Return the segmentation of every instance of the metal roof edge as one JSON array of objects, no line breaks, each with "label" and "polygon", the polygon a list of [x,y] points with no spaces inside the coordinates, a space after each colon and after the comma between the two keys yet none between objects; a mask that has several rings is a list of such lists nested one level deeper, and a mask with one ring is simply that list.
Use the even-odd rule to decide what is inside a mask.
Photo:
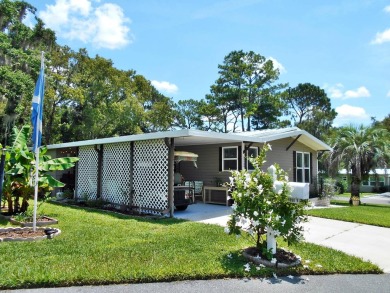
[{"label": "metal roof edge", "polygon": [[115,143],[136,141],[143,140],[158,139],[162,139],[168,137],[172,138],[177,137],[188,136],[188,129],[180,129],[182,130],[167,131],[148,133],[137,134],[124,136],[104,138],[95,139],[63,143],[50,145],[47,146],[48,149],[53,149],[73,147],[93,145]]}]

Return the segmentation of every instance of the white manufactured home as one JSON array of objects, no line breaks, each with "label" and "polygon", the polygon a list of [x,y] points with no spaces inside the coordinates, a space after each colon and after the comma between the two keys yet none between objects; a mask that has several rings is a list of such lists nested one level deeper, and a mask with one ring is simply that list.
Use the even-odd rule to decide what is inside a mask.
[{"label": "white manufactured home", "polygon": [[[181,174],[181,185],[192,186],[193,192],[201,194],[204,202],[226,203],[227,190],[220,185],[229,180],[230,170],[251,169],[247,156],[256,156],[264,143],[269,143],[273,149],[267,155],[266,168],[276,162],[288,173],[291,182],[300,182],[309,184],[314,193],[318,170],[318,156],[323,152],[332,150],[328,145],[301,129],[293,127],[288,128],[237,133],[218,133],[187,129],[73,142],[47,146],[52,157],[78,156],[80,160],[72,171],[58,172],[54,175],[66,183],[74,192],[76,198],[88,197],[90,199],[100,198],[116,205],[141,208],[146,210],[173,215],[174,209],[174,193],[176,182],[176,174]],[[197,155],[196,162],[197,168],[191,163],[175,161],[175,151],[190,152]]]}]

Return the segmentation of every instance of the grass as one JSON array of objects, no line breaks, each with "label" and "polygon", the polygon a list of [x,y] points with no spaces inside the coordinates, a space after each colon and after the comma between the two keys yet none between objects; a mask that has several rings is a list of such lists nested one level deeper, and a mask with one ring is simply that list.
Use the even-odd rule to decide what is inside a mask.
[{"label": "grass", "polygon": [[[65,206],[52,203],[44,203],[42,211],[47,215],[60,220],[57,226],[63,232],[53,239],[34,242],[0,242],[1,263],[0,268],[0,289],[67,286],[167,281],[195,279],[208,279],[230,277],[270,276],[274,272],[270,269],[257,270],[254,265],[249,273],[244,271],[245,260],[241,256],[241,249],[254,245],[247,237],[236,238],[225,234],[222,227],[173,219],[150,219],[127,216],[115,213],[77,207]],[[341,252],[309,243],[302,243],[288,248],[306,260],[311,260],[308,268],[301,266],[293,269],[276,272],[280,274],[294,274],[375,273],[382,273],[377,266]],[[9,225],[6,221],[1,220],[0,225]],[[229,253],[232,257],[228,258]]]},{"label": "grass", "polygon": [[334,207],[336,208],[313,209],[307,211],[308,215],[338,220],[358,223],[378,226],[390,228],[390,206],[385,205],[371,204],[362,204],[358,206],[350,206],[348,202],[342,201],[338,201],[334,200],[330,203],[338,205],[344,207],[342,208]]},{"label": "grass", "polygon": [[[336,197],[342,197],[349,198],[351,197],[351,193],[349,192],[346,193],[338,194],[337,193]],[[360,195],[362,198],[365,197],[373,195],[373,193],[368,193],[370,192],[365,193],[361,192]]]}]

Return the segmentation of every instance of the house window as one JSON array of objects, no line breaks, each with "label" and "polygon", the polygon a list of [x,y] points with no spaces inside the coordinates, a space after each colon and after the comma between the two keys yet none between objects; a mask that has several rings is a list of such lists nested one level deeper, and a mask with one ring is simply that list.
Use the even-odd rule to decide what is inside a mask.
[{"label": "house window", "polygon": [[373,186],[373,187],[377,186],[381,187],[385,185],[385,178],[384,176],[380,176],[370,175],[368,179],[363,181],[362,185],[363,184],[365,186]]},{"label": "house window", "polygon": [[311,164],[310,163],[310,153],[306,152],[296,152],[296,182],[309,183],[310,183],[311,174],[310,173],[310,168]]},{"label": "house window", "polygon": [[222,171],[237,170],[238,170],[238,147],[236,146],[232,147],[223,147],[222,150]]},{"label": "house window", "polygon": [[246,155],[246,167],[248,171],[253,171],[255,169],[253,165],[250,162],[248,158],[253,157],[251,158],[256,158],[258,155],[258,147],[251,147],[247,150]]}]

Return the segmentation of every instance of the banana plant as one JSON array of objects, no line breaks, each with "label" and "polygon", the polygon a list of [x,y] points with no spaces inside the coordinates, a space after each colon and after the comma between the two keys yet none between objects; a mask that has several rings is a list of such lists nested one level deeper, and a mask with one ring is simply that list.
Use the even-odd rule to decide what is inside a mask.
[{"label": "banana plant", "polygon": [[[6,170],[5,174],[8,178],[4,182],[11,186],[4,186],[8,190],[12,189],[12,194],[15,198],[14,202],[13,211],[8,212],[26,212],[28,205],[28,200],[33,196],[34,190],[34,184],[36,164],[35,156],[28,147],[27,144],[30,131],[30,126],[26,125],[19,130],[15,127],[10,138],[10,146],[6,155]],[[52,159],[47,153],[47,147],[41,147],[39,152],[38,177],[38,188],[41,193],[47,191],[51,190],[56,187],[63,187],[66,185],[53,177],[49,172],[56,171],[60,171],[68,169],[74,166],[79,159],[76,157],[65,157]],[[22,204],[19,210],[19,198],[22,198]]]}]

